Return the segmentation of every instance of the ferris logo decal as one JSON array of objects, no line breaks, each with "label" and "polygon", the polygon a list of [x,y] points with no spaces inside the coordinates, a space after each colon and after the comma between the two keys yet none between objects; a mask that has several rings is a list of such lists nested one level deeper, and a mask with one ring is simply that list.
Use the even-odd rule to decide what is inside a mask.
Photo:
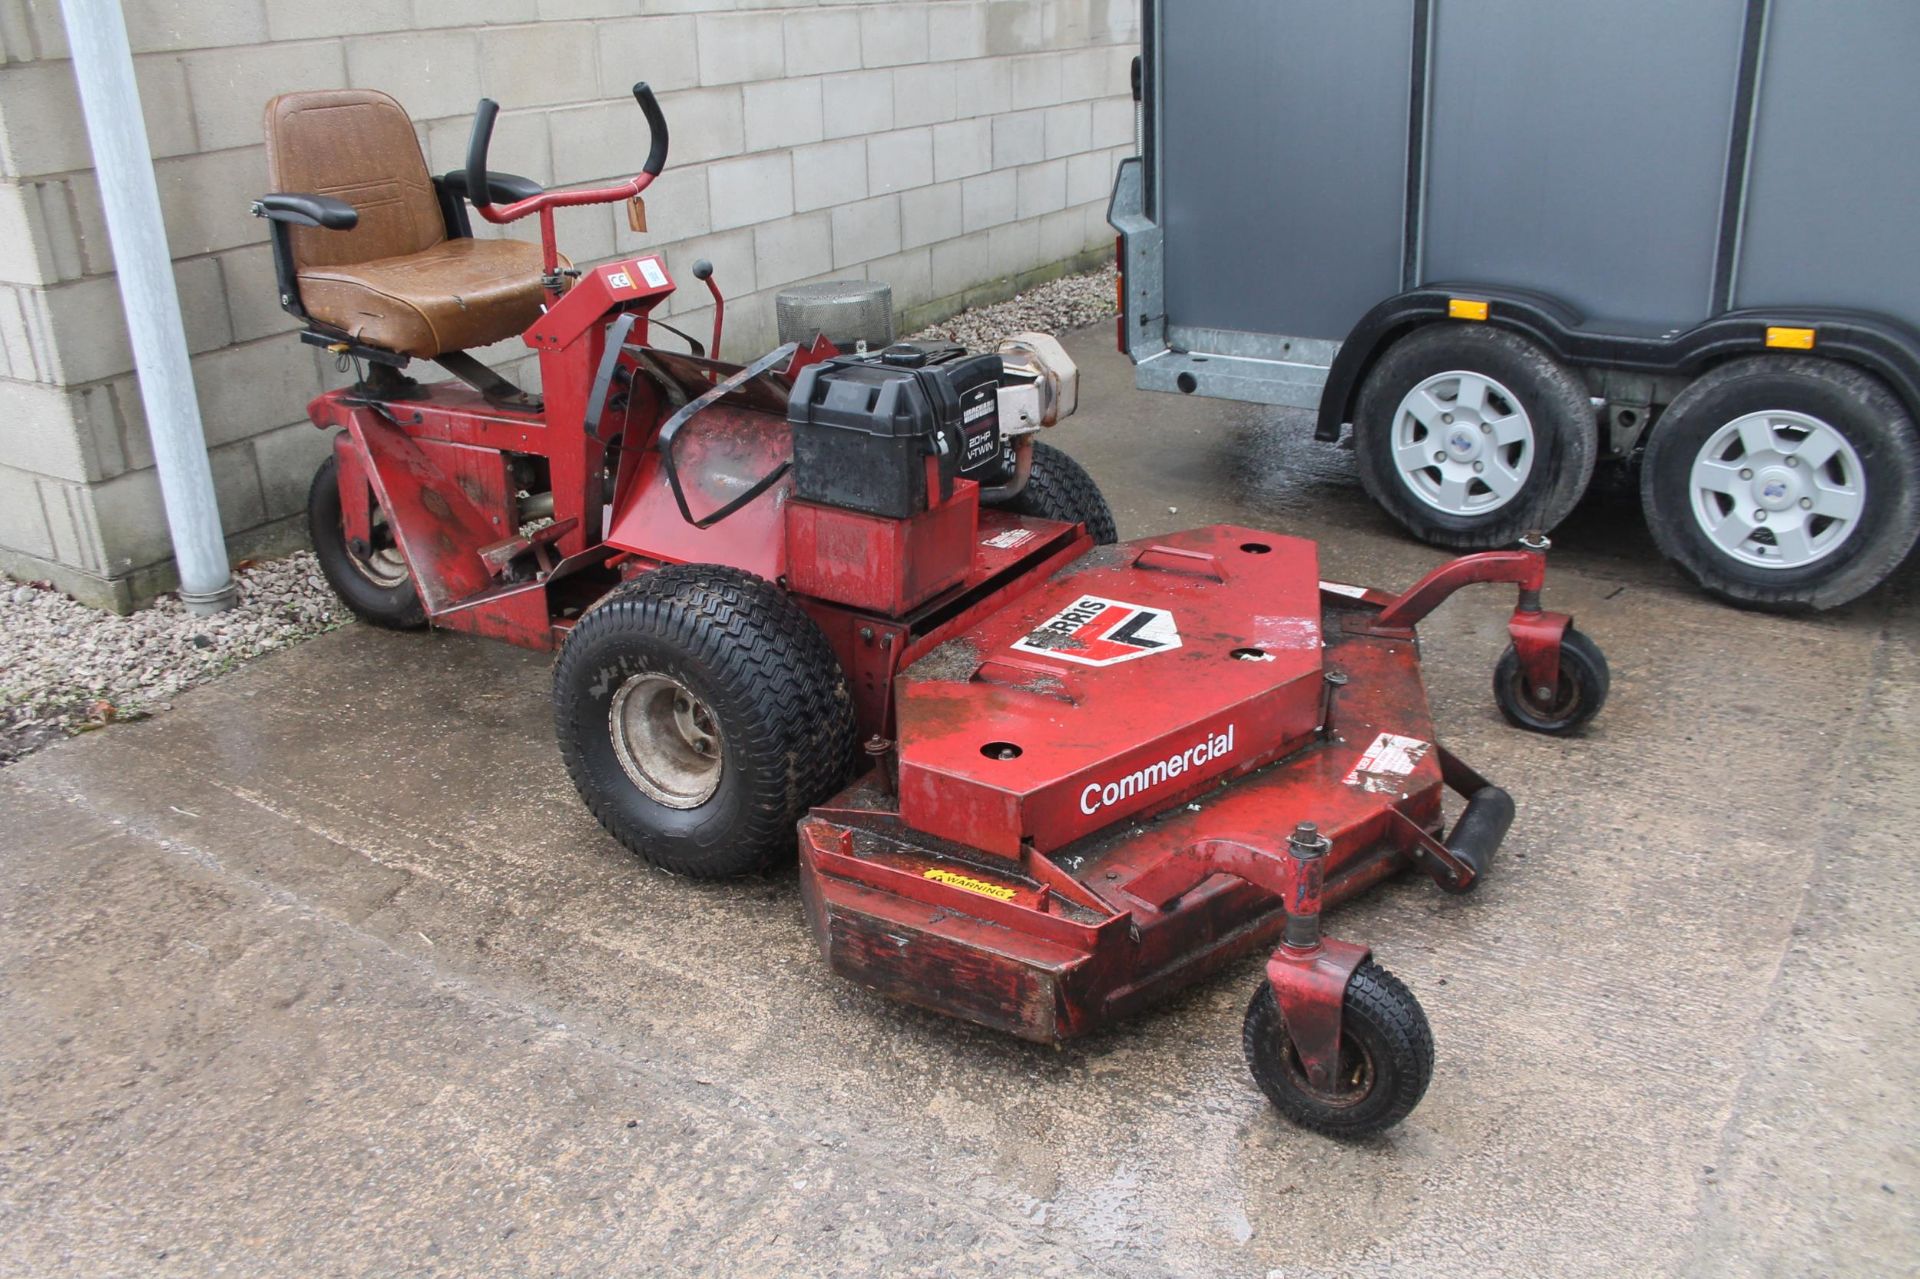
[{"label": "ferris logo decal", "polygon": [[1052,616],[1011,646],[1014,650],[1048,656],[1088,666],[1106,666],[1182,647],[1173,613],[1166,610],[1088,595]]},{"label": "ferris logo decal", "polygon": [[1111,783],[1090,782],[1081,793],[1078,806],[1089,817],[1105,807],[1109,807],[1228,755],[1234,748],[1235,726],[1230,722],[1223,731],[1213,734],[1175,754],[1137,770]]}]

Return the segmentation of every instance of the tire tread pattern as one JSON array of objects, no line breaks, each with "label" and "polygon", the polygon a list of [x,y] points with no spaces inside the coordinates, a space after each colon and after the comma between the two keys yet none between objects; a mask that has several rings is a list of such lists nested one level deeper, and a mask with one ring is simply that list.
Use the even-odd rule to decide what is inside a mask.
[{"label": "tire tread pattern", "polygon": [[1401,1121],[1417,1106],[1431,1081],[1435,1053],[1430,1024],[1413,995],[1397,977],[1370,960],[1360,965],[1349,982],[1343,1004],[1343,1035],[1356,1033],[1367,1040],[1375,1059],[1375,1092],[1353,1107],[1331,1108],[1292,1088],[1282,1055],[1288,1050],[1285,1027],[1272,985],[1263,979],[1250,1002],[1243,1026],[1243,1048],[1249,1067],[1262,1090],[1280,1113],[1303,1127],[1334,1137],[1358,1137],[1378,1132]]},{"label": "tire tread pattern", "polygon": [[1098,544],[1114,544],[1117,540],[1117,526],[1107,502],[1093,477],[1073,457],[1050,445],[1035,440],[1028,482],[1019,495],[1003,504],[1003,509],[1040,518],[1083,523]]},{"label": "tire tread pattern", "polygon": [[[1366,375],[1355,411],[1354,436],[1357,467],[1363,488],[1378,505],[1421,541],[1450,549],[1470,551],[1506,547],[1530,530],[1550,531],[1572,513],[1591,482],[1597,461],[1600,426],[1585,386],[1575,374],[1534,343],[1518,335],[1479,323],[1443,322],[1423,327],[1394,343]],[[1525,407],[1534,426],[1535,467],[1518,496],[1484,517],[1456,516],[1432,508],[1407,491],[1391,455],[1394,420],[1404,391],[1425,377],[1451,368],[1485,372],[1508,386],[1516,396],[1529,397]]]},{"label": "tire tread pattern", "polygon": [[[795,853],[795,824],[808,808],[841,788],[852,770],[856,733],[851,697],[838,661],[815,623],[777,586],[744,570],[712,565],[675,565],[650,571],[612,591],[584,614],[569,636],[555,669],[555,727],[568,772],[597,820],[623,845],[661,869],[697,878],[723,878],[763,871]],[[586,765],[584,735],[607,733],[598,715],[582,715],[582,693],[595,677],[605,639],[623,633],[644,635],[684,654],[733,700],[740,713],[724,724],[730,758],[743,751],[759,765],[743,818],[726,832],[725,848],[712,841],[663,841],[626,818]]]},{"label": "tire tread pattern", "polygon": [[[1641,497],[1645,519],[1659,549],[1707,593],[1736,606],[1785,614],[1835,608],[1863,595],[1892,575],[1920,539],[1920,433],[1899,399],[1881,380],[1853,366],[1814,356],[1759,355],[1732,361],[1707,371],[1679,393],[1655,423],[1641,460]],[[1709,551],[1687,501],[1672,496],[1673,468],[1692,469],[1690,449],[1697,450],[1720,424],[1714,403],[1766,378],[1795,379],[1819,393],[1830,393],[1860,416],[1847,435],[1867,471],[1868,492],[1892,490],[1854,536],[1868,539],[1855,549],[1841,547],[1824,560],[1805,567],[1816,572],[1747,568]]]}]

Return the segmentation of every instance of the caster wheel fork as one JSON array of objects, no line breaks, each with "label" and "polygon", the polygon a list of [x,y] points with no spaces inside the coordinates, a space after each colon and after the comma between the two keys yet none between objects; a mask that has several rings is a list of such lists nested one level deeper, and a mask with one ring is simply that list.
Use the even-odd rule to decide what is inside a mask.
[{"label": "caster wheel fork", "polygon": [[[1497,662],[1492,683],[1496,704],[1505,718],[1516,727],[1549,735],[1569,735],[1584,727],[1604,707],[1610,688],[1610,671],[1604,653],[1592,639],[1561,618],[1564,625],[1554,651],[1541,654],[1524,649],[1522,644],[1536,643],[1520,633],[1520,618],[1516,614],[1514,638]],[[1559,616],[1539,613],[1542,618]]]},{"label": "caster wheel fork", "polygon": [[1403,984],[1372,960],[1368,948],[1322,936],[1319,918],[1327,843],[1312,823],[1302,823],[1288,843],[1295,865],[1287,903],[1286,932],[1249,1004],[1243,1028],[1243,1048],[1251,1074],[1277,1110],[1299,1125],[1335,1137],[1359,1137],[1383,1131],[1407,1116],[1425,1093],[1433,1070],[1433,1040],[1424,1011]]}]

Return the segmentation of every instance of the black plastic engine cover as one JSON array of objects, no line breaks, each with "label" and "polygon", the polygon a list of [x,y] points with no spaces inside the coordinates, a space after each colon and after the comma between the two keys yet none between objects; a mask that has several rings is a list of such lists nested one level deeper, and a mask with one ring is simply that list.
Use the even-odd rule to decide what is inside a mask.
[{"label": "black plastic engine cover", "polygon": [[895,518],[908,518],[950,498],[955,478],[995,470],[1001,454],[996,395],[1003,365],[999,355],[968,356],[949,344],[898,344],[876,354],[838,358],[804,368],[797,376],[787,407],[794,452],[794,495],[801,500]]}]

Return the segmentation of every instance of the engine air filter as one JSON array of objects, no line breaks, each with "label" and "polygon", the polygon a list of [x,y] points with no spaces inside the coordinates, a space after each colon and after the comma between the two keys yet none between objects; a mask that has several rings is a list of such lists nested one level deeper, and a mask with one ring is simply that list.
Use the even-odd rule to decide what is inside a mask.
[{"label": "engine air filter", "polygon": [[884,348],[894,341],[890,285],[854,279],[801,285],[779,291],[775,300],[779,343],[810,343],[816,334],[822,334],[844,351],[854,351],[862,341],[872,350]]}]

